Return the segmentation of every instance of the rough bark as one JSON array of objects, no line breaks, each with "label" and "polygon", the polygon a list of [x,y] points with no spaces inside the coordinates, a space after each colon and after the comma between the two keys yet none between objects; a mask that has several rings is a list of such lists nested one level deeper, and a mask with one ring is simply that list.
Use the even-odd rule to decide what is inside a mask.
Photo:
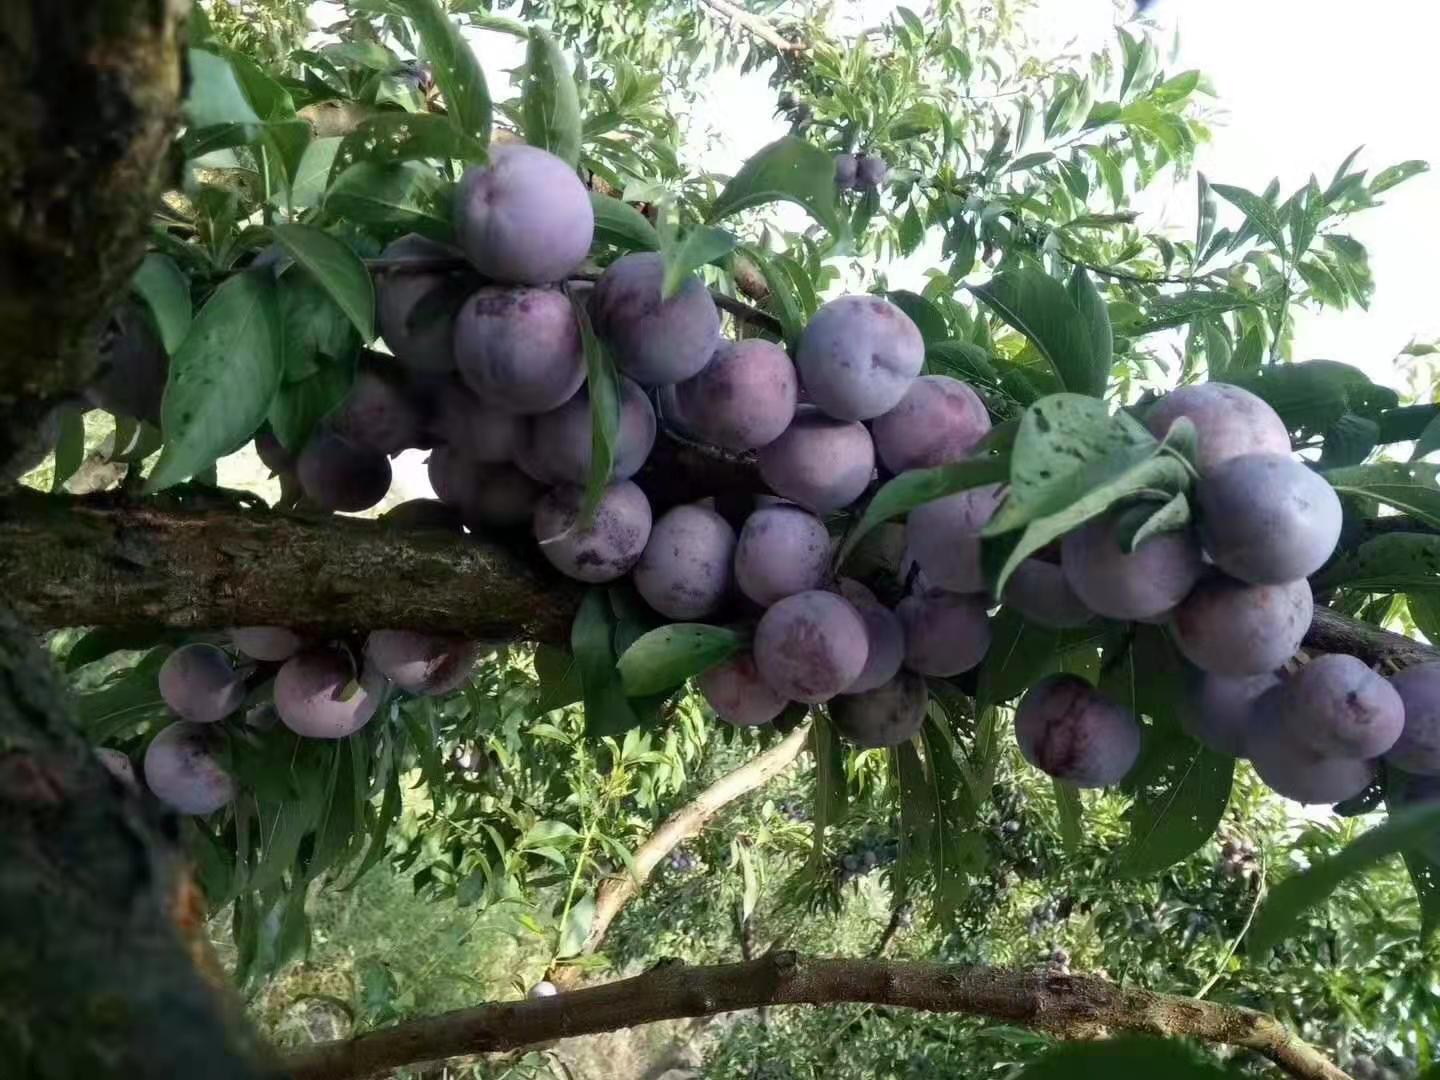
[{"label": "rough bark", "polygon": [[1416,663],[1440,660],[1440,650],[1424,643],[1345,616],[1328,608],[1317,605],[1303,645],[1311,653],[1342,653],[1357,656],[1372,666],[1381,665],[1401,667]]},{"label": "rough bark", "polygon": [[4,177],[5,212],[0,217],[0,322],[6,337],[0,348],[0,465],[13,459],[50,410],[84,384],[95,369],[97,340],[105,317],[143,255],[144,228],[160,194],[171,136],[178,122],[182,84],[181,23],[189,5],[181,0],[9,0],[0,7],[0,100],[0,177]]},{"label": "rough bark", "polygon": [[539,1000],[492,1004],[406,1023],[299,1051],[286,1060],[295,1080],[349,1080],[413,1062],[462,1055],[514,1050],[544,1041],[684,1017],[696,1017],[772,1005],[854,1002],[967,1014],[1044,1031],[1063,1038],[1090,1038],[1123,1032],[1194,1039],[1250,1049],[1264,1055],[1291,1076],[1305,1080],[1347,1080],[1346,1074],[1268,1015],[1239,1007],[1131,989],[1092,976],[1008,971],[966,966],[860,960],[804,959],[790,952],[773,952],[754,961],[708,967],[662,966],[636,977]]}]

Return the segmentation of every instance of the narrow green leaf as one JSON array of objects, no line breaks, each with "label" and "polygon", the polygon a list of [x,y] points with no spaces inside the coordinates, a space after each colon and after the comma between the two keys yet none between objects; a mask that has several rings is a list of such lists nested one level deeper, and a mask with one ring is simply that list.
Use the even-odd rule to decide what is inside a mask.
[{"label": "narrow green leaf", "polygon": [[587,892],[571,907],[561,928],[556,958],[563,958],[577,955],[584,944],[594,920],[596,902],[593,893]]},{"label": "narrow green leaf", "polygon": [[811,751],[815,761],[815,798],[813,816],[813,856],[817,863],[823,857],[825,848],[824,841],[826,830],[844,818],[846,812],[848,792],[844,749],[825,710],[816,710],[811,736]]},{"label": "narrow green leaf", "polygon": [[1377,503],[1387,505],[1435,528],[1440,528],[1440,465],[1410,463],[1379,462],[1329,470],[1324,475],[1340,494],[1357,497],[1368,503]]},{"label": "narrow green leaf", "polygon": [[152,251],[144,258],[131,284],[132,289],[144,299],[154,317],[166,352],[172,355],[178,350],[190,326],[192,313],[189,283],[172,258]]},{"label": "narrow green leaf", "polygon": [[1440,415],[1437,415],[1428,423],[1415,443],[1410,462],[1416,462],[1440,449]]},{"label": "narrow green leaf", "polygon": [[375,301],[373,281],[363,261],[344,243],[335,237],[313,226],[293,223],[273,225],[272,233],[277,242],[321,285],[351,321],[367,343],[374,339]]},{"label": "narrow green leaf", "polygon": [[208,50],[191,48],[188,53],[189,89],[184,106],[186,121],[190,128],[199,129],[222,124],[257,124],[262,121],[246,96],[229,61],[222,56]]},{"label": "narrow green leaf", "polygon": [[674,623],[645,633],[626,649],[619,659],[617,665],[627,696],[640,697],[668,690],[725,660],[744,646],[747,638],[733,630],[696,623]]},{"label": "narrow green leaf", "polygon": [[884,296],[902,310],[916,325],[927,348],[947,341],[951,336],[945,317],[936,304],[917,293],[907,290],[889,290]]},{"label": "narrow green leaf", "polygon": [[763,148],[745,162],[714,202],[707,219],[714,222],[745,209],[781,200],[796,203],[827,229],[835,240],[842,242],[848,237],[848,231],[838,212],[835,201],[834,164],[830,155],[816,146],[795,136],[788,135]]},{"label": "narrow green leaf", "polygon": [[597,239],[614,245],[626,251],[651,251],[659,249],[659,238],[650,221],[634,207],[618,199],[591,191],[590,198],[595,217],[595,232]]},{"label": "narrow green leaf", "polygon": [[586,482],[585,497],[575,527],[587,527],[610,481],[613,469],[614,449],[618,435],[620,411],[620,389],[619,376],[608,350],[594,332],[586,305],[572,297],[574,310],[580,327],[587,372],[586,384],[592,424],[592,450],[590,472]]},{"label": "narrow green leaf", "polygon": [[439,0],[396,0],[407,12],[417,31],[425,54],[444,99],[448,116],[459,132],[476,140],[481,148],[488,146],[491,130],[492,104],[482,69],[457,27],[449,18]]},{"label": "narrow green leaf", "polygon": [[85,450],[85,437],[83,411],[74,407],[65,407],[59,411],[58,422],[59,432],[54,451],[54,466],[50,489],[52,493],[61,491],[66,483],[78,470],[83,462]]},{"label": "narrow green leaf", "polygon": [[1247,223],[1269,242],[1285,258],[1289,253],[1284,234],[1284,228],[1276,210],[1266,199],[1243,188],[1230,185],[1215,184],[1211,186],[1218,195],[1238,208],[1246,215]]},{"label": "narrow green leaf", "polygon": [[696,226],[687,231],[681,241],[674,245],[662,243],[662,254],[664,262],[664,273],[661,292],[662,299],[672,299],[696,269],[723,258],[736,248],[737,240],[733,235],[723,230],[707,226]]},{"label": "narrow green leaf", "polygon": [[1067,853],[1073,854],[1077,852],[1083,839],[1083,808],[1078,789],[1075,785],[1056,779],[1052,783],[1057,806],[1059,828],[1062,844]]},{"label": "narrow green leaf", "polygon": [[568,70],[560,49],[553,38],[541,28],[532,26],[529,31],[524,80],[521,86],[521,113],[526,143],[549,151],[573,167],[577,165],[580,155],[582,124],[576,83]]},{"label": "narrow green leaf", "polygon": [[1126,543],[1122,545],[1127,552],[1132,552],[1149,539],[1160,534],[1182,530],[1189,526],[1192,517],[1190,503],[1185,492],[1178,492],[1167,501],[1157,506],[1152,503],[1146,505],[1154,508],[1142,521]]},{"label": "narrow green leaf", "polygon": [[1151,729],[1143,757],[1125,780],[1125,787],[1134,797],[1127,814],[1130,827],[1130,839],[1119,855],[1118,870],[1122,875],[1136,877],[1157,874],[1194,853],[1214,835],[1229,800],[1235,763],[1233,758],[1209,750],[1174,728]]},{"label": "narrow green leaf", "polygon": [[1095,377],[1096,366],[1090,327],[1062,284],[1039,270],[1024,269],[998,274],[984,285],[971,287],[971,291],[1011,326],[1026,336],[1051,366],[1064,388],[1074,393],[1097,395],[1103,392],[1104,381]]},{"label": "narrow green leaf", "polygon": [[1379,592],[1403,591],[1407,589],[1433,586],[1440,578],[1440,536],[1421,533],[1391,533],[1375,537],[1341,556],[1326,567],[1315,579],[1316,589],[1343,587]]},{"label": "narrow green leaf", "polygon": [[1181,1042],[1131,1036],[1094,1042],[1058,1045],[1048,1050],[1035,1062],[1025,1067],[1015,1080],[1075,1080],[1082,1077],[1103,1077],[1107,1080],[1209,1080],[1240,1080],[1245,1074],[1234,1067],[1219,1064]]},{"label": "narrow green leaf", "polygon": [[330,174],[332,180],[356,163],[367,162],[383,165],[412,160],[481,160],[485,154],[484,147],[474,138],[459,131],[447,117],[437,114],[394,112],[384,112],[365,120],[352,132],[344,137],[334,154]]},{"label": "narrow green leaf", "polygon": [[796,292],[790,276],[769,253],[751,245],[743,245],[737,250],[738,257],[749,261],[759,270],[764,279],[769,293],[765,306],[780,320],[784,340],[788,346],[793,346],[800,336],[806,320],[801,300]]},{"label": "narrow green leaf", "polygon": [[354,223],[396,234],[414,231],[436,240],[447,241],[452,240],[453,228],[448,215],[437,210],[433,204],[439,182],[433,170],[418,163],[400,163],[384,165],[366,161],[351,166],[333,181],[324,201],[326,210]]},{"label": "narrow green leaf", "polygon": [[1076,308],[1082,316],[1089,331],[1092,369],[1088,392],[1101,397],[1108,383],[1113,355],[1113,335],[1107,306],[1083,267],[1076,267],[1067,286],[1067,291]]},{"label": "narrow green leaf", "polygon": [[220,286],[203,307],[171,363],[161,410],[165,447],[147,483],[147,491],[161,490],[202,471],[250,437],[265,419],[282,377],[282,359],[279,310],[275,282],[268,274],[247,272],[231,277]]},{"label": "narrow green leaf", "polygon": [[613,642],[614,619],[604,588],[591,588],[582,601],[572,625],[570,642],[583,690],[586,732],[591,737],[622,734],[640,723],[626,696],[616,664]]},{"label": "narrow green leaf", "polygon": [[1370,195],[1377,195],[1429,170],[1429,163],[1422,160],[1411,160],[1383,169],[1370,184]]}]

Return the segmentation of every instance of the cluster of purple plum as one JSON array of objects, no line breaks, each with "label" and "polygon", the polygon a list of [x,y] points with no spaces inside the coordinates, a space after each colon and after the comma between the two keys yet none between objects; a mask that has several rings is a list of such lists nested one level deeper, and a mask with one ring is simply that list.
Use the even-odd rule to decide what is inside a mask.
[{"label": "cluster of purple plum", "polygon": [[880,156],[862,151],[858,154],[842,153],[835,156],[834,161],[837,190],[844,191],[853,190],[874,191],[884,184],[889,172],[888,165]]},{"label": "cluster of purple plum", "polygon": [[[305,738],[340,739],[356,733],[373,718],[393,687],[415,695],[446,695],[466,681],[483,647],[479,643],[396,630],[371,631],[358,660],[344,645],[311,641],[287,628],[249,627],[228,632],[234,654],[218,645],[198,641],[179,647],[166,658],[158,674],[159,693],[174,719],[148,743],[142,769],[147,788],[166,805],[181,813],[205,815],[233,801],[237,784],[223,764],[224,733],[220,722],[244,712],[244,724],[260,733],[278,721]],[[103,764],[120,780],[133,787],[137,782],[130,757],[112,747],[97,750]],[[245,709],[252,690],[273,676],[273,710],[267,705]]]}]

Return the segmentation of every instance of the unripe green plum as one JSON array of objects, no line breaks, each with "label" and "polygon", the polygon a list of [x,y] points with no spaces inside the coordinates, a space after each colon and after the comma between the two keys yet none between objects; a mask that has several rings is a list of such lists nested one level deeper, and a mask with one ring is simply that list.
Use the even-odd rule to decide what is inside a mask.
[{"label": "unripe green plum", "polygon": [[1086,607],[1105,617],[1126,620],[1155,620],[1167,615],[1190,591],[1200,577],[1203,567],[1199,546],[1188,531],[1167,532],[1151,536],[1128,554],[1121,546],[1118,534],[1119,515],[1111,510],[1064,537],[1062,544],[1062,566],[1067,580]]},{"label": "unripe green plum", "polygon": [[374,364],[359,370],[348,394],[328,423],[332,430],[359,446],[371,448],[387,455],[393,455],[425,443],[425,417],[415,399],[393,371],[384,371]]},{"label": "unripe green plum", "polygon": [[685,429],[696,439],[740,452],[767,446],[783,434],[795,416],[799,382],[792,362],[782,346],[757,338],[734,341],[722,341],[705,367],[696,375],[674,386],[674,404]]},{"label": "unripe green plum", "polygon": [[1409,666],[1391,678],[1391,683],[1403,702],[1405,713],[1404,729],[1399,739],[1386,755],[1388,761],[1406,771],[1440,777],[1440,661]]},{"label": "unripe green plum", "polygon": [[1233,677],[1217,675],[1203,675],[1183,699],[1179,715],[1182,726],[1187,733],[1215,752],[1236,757],[1246,756],[1248,735],[1256,722],[1256,704],[1263,695],[1280,684],[1280,679],[1271,672],[1262,674]]},{"label": "unripe green plum", "polygon": [[823,521],[799,507],[780,504],[758,508],[747,517],[740,533],[734,556],[735,579],[742,592],[757,604],[768,606],[787,596],[817,588],[827,576],[831,551],[831,540]]},{"label": "unripe green plum", "polygon": [[1337,803],[1359,794],[1375,779],[1375,765],[1369,760],[1345,757],[1321,757],[1296,741],[1277,715],[1274,699],[1286,690],[1283,684],[1261,697],[1256,704],[1256,720],[1248,735],[1246,748],[1250,761],[1263,782],[1275,792],[1294,801],[1310,804]]},{"label": "unripe green plum", "polygon": [[313,648],[302,651],[285,662],[277,674],[274,685],[275,706],[283,723],[298,735],[312,738],[337,739],[346,737],[361,729],[372,719],[386,692],[386,680],[379,670],[368,664],[358,673],[349,654],[334,648]]},{"label": "unripe green plum", "polygon": [[365,646],[366,659],[382,674],[401,689],[413,694],[435,696],[447,694],[465,684],[482,649],[481,643],[458,638],[425,634],[404,630],[376,630],[368,635]]},{"label": "unripe green plum", "polygon": [[1315,657],[1273,693],[1273,705],[1291,740],[1316,756],[1373,759],[1391,749],[1399,738],[1405,721],[1404,703],[1392,685],[1355,656],[1328,654]]},{"label": "unripe green plum", "polygon": [[588,193],[575,171],[560,158],[544,150],[520,144],[492,145],[487,165],[468,167],[456,189],[454,203],[456,237],[469,260],[487,277],[502,282],[538,285],[562,280],[578,268],[588,254],[594,235],[594,216]]},{"label": "unripe green plum", "polygon": [[863,494],[874,474],[874,447],[869,433],[862,423],[834,419],[811,407],[803,406],[797,410],[789,427],[776,439],[759,450],[757,462],[761,477],[774,492],[817,513],[826,513],[848,506]]},{"label": "unripe green plum", "polygon": [[138,790],[138,784],[134,766],[129,756],[117,749],[104,747],[96,748],[95,753],[102,766],[125,787],[133,791]]},{"label": "unripe green plum", "polygon": [[750,727],[769,723],[781,714],[789,703],[786,698],[776,693],[761,676],[752,653],[744,651],[703,672],[696,680],[696,686],[719,719],[736,727]]},{"label": "unripe green plum", "polygon": [[929,695],[922,677],[902,670],[885,683],[860,693],[839,695],[832,700],[829,707],[832,722],[843,737],[861,747],[872,748],[897,746],[909,741],[923,727]]},{"label": "unripe green plum", "polygon": [[541,413],[558,408],[571,399],[584,381],[586,370],[581,336],[574,309],[564,293],[552,289],[486,287],[476,292],[461,308],[455,323],[455,354],[461,376],[482,401],[493,408],[517,414]]},{"label": "unripe green plum", "polygon": [[1313,597],[1309,582],[1303,579],[1280,585],[1250,585],[1216,572],[1202,580],[1172,612],[1172,634],[1179,649],[1195,666],[1210,673],[1229,676],[1256,675],[1279,667],[1296,654],[1309,628],[1313,612]]},{"label": "unripe green plum", "polygon": [[999,484],[970,489],[923,504],[909,512],[906,524],[906,540],[909,553],[924,574],[930,586],[958,593],[978,593],[986,591],[987,587],[981,564],[981,532],[1002,501]]},{"label": "unripe green plum", "polygon": [[656,611],[670,619],[691,620],[713,613],[725,599],[732,578],[732,563],[736,546],[736,534],[727,521],[712,509],[698,505],[683,505],[672,508],[655,521],[643,553],[633,572],[632,580],[641,597]]},{"label": "unripe green plum", "polygon": [[1092,621],[1094,616],[1071,587],[1060,564],[1033,557],[1024,560],[1015,568],[1005,585],[1003,602],[1018,612],[1029,622],[1042,627],[1055,630],[1077,628]]},{"label": "unripe green plum", "polygon": [[868,650],[865,668],[847,690],[847,694],[863,694],[890,682],[900,670],[904,658],[905,642],[904,630],[897,615],[881,603],[869,589],[859,582],[845,577],[837,583],[840,594],[853,605],[860,614],[866,626]]},{"label": "unripe green plum", "polygon": [[180,721],[165,727],[149,744],[142,764],[147,787],[159,800],[180,813],[206,816],[232,801],[236,793],[235,781],[221,766],[217,756],[222,739],[217,730],[208,726]]},{"label": "unripe green plum", "polygon": [[458,455],[476,463],[498,464],[511,461],[526,433],[526,422],[521,416],[491,407],[455,379],[445,390],[435,395],[431,431],[437,441],[452,448]]},{"label": "unripe green plum", "polygon": [[558,487],[543,496],[536,507],[534,518],[534,534],[546,559],[564,575],[583,582],[598,583],[612,581],[627,574],[640,559],[651,532],[652,518],[649,502],[639,488],[630,481],[622,481],[607,488],[588,528],[576,528],[584,498],[584,489],[577,487]]},{"label": "unripe green plum", "polygon": [[904,667],[919,674],[934,677],[952,677],[973,669],[982,661],[991,643],[991,632],[984,597],[932,590],[904,598],[897,606],[896,612],[904,629],[905,643]]},{"label": "unripe green plum", "polygon": [[392,476],[390,461],[383,452],[359,444],[332,431],[320,430],[311,437],[297,460],[297,473],[301,487],[307,497],[321,509],[329,511],[355,512],[367,509],[379,503],[389,490]]},{"label": "unripe green plum", "polygon": [[[477,285],[476,275],[469,268],[412,272],[401,269],[386,269],[375,275],[376,307],[380,331],[391,352],[408,369],[417,373],[444,374],[454,371],[453,327],[456,311]],[[409,234],[386,246],[380,257],[390,260],[432,260],[459,259],[459,250],[416,234]]]},{"label": "unripe green plum", "polygon": [[1026,693],[1015,714],[1015,729],[1020,749],[1026,760],[1050,776],[1088,788],[1101,788],[1117,784],[1128,774],[1138,758],[1141,740],[1139,726],[1132,712],[1103,696],[1082,677],[1064,672],[1043,678]]},{"label": "unripe green plum", "polygon": [[1339,538],[1343,514],[1337,494],[1324,478],[1287,454],[1250,454],[1234,457],[1202,476],[1196,487],[1204,546],[1215,563],[1232,576],[1257,584],[1281,583],[1309,577],[1328,560]]},{"label": "unripe green plum", "polygon": [[224,651],[213,645],[202,643],[191,643],[178,648],[167,657],[160,669],[158,679],[160,693],[167,706],[184,720],[205,724],[217,722],[234,712],[245,698],[244,677],[237,671]]},{"label": "unripe green plum", "polygon": [[848,601],[832,593],[815,590],[794,594],[773,604],[761,619],[755,631],[754,653],[761,676],[776,693],[792,700],[814,703],[826,701],[847,689],[862,672],[869,649],[864,620]]},{"label": "unripe green plum", "polygon": [[[554,483],[585,485],[589,475],[593,451],[593,427],[588,387],[582,389],[562,407],[533,418],[527,438],[529,455]],[[631,379],[620,379],[620,419],[613,452],[612,481],[627,480],[641,469],[653,448],[657,432],[654,410],[641,387]]]},{"label": "unripe green plum", "polygon": [[871,431],[879,459],[891,472],[898,473],[911,469],[928,468],[964,460],[991,428],[989,414],[983,402],[968,384],[944,375],[925,375],[914,379],[897,406],[871,421]]},{"label": "unripe green plum", "polygon": [[1164,439],[1176,419],[1186,417],[1193,423],[1196,431],[1196,465],[1203,474],[1238,456],[1256,453],[1289,455],[1291,448],[1289,434],[1283,421],[1263,399],[1237,386],[1213,382],[1180,387],[1154,402],[1144,414],[1145,425],[1157,439]]},{"label": "unripe green plum", "polygon": [[664,272],[663,259],[658,253],[640,252],[622,256],[604,270],[590,298],[590,309],[596,333],[612,348],[620,371],[648,387],[681,382],[699,373],[708,363],[720,342],[720,317],[707,288],[697,276],[689,275],[677,293],[668,299],[660,298]]},{"label": "unripe green plum", "polygon": [[865,420],[880,416],[898,405],[923,366],[925,347],[918,328],[900,308],[879,296],[853,295],[838,298],[823,305],[807,324],[798,342],[796,360],[801,380],[809,399],[828,415],[843,420]]},{"label": "unripe green plum", "polygon": [[271,626],[233,627],[230,631],[231,642],[238,651],[252,659],[265,662],[279,662],[287,659],[301,648],[304,639],[288,628]]},{"label": "unripe green plum", "polygon": [[161,404],[168,377],[169,359],[148,309],[139,301],[127,301],[116,310],[99,347],[99,373],[84,395],[90,404],[114,414],[159,424]]}]

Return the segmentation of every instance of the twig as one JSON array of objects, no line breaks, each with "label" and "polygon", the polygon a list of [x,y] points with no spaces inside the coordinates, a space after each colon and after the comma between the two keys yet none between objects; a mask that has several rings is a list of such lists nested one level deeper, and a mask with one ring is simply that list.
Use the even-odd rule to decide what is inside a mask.
[{"label": "twig", "polygon": [[768,20],[748,12],[729,0],[699,0],[701,5],[710,9],[723,17],[734,26],[745,31],[783,53],[804,52],[808,46],[804,43],[792,41],[782,36]]}]

